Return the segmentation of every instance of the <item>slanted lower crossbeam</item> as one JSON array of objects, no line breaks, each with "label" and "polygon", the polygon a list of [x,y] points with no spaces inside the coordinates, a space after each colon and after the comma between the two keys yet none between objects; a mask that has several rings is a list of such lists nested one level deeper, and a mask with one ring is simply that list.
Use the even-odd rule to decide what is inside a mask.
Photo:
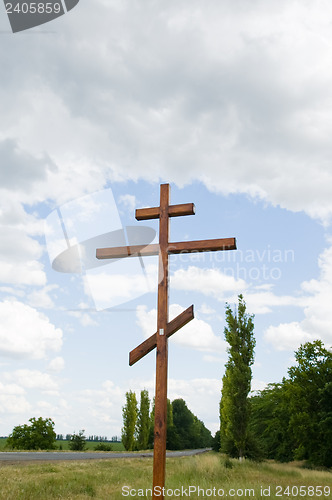
[{"label": "slanted lower crossbeam", "polygon": [[[129,365],[131,366],[134,364],[151,351],[157,346],[157,336],[158,332],[156,332],[129,353]],[[165,334],[167,338],[168,338],[193,319],[194,319],[194,306],[192,305],[171,321],[167,325]]]}]

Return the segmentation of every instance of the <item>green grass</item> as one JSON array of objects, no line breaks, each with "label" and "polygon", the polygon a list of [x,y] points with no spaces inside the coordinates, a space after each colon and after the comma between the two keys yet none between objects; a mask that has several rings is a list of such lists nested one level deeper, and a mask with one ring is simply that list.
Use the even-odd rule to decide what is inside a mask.
[{"label": "green grass", "polygon": [[[165,498],[189,498],[193,499],[208,498],[208,492],[211,498],[218,498],[218,490],[224,489],[224,496],[235,498],[246,497],[278,499],[283,498],[331,498],[332,476],[331,472],[316,471],[300,468],[293,464],[279,464],[272,462],[255,463],[248,461],[240,463],[234,459],[225,467],[225,459],[218,454],[212,452],[198,456],[167,459],[167,472],[166,487],[169,491]],[[91,498],[102,500],[117,500],[125,498],[122,494],[122,488],[126,486],[128,491],[135,489],[137,498],[151,498],[150,495],[142,496],[143,491],[151,489],[152,479],[152,458],[136,458],[132,459],[119,459],[29,464],[0,465],[0,500],[45,500],[60,499],[81,500]],[[330,496],[315,494],[308,490],[309,486],[315,488],[319,486],[330,487]],[[206,492],[206,496],[194,492],[193,487],[199,487]],[[181,487],[188,493],[178,496]],[[289,485],[291,494],[283,494]],[[302,495],[295,495],[302,485]],[[270,487],[268,495],[263,496],[260,491],[267,493]],[[189,496],[189,487],[193,488]],[[215,487],[216,494],[212,495]],[[129,498],[136,498],[132,494]]]},{"label": "green grass", "polygon": [[[62,447],[62,450],[70,450],[69,445],[69,441],[61,440],[57,440],[56,443],[56,448],[59,449]],[[113,442],[109,442],[106,444],[111,444],[112,448],[112,451],[124,451],[125,449],[122,443]],[[96,446],[97,446],[99,442],[87,441],[86,442],[85,450],[89,451],[93,451]]]},{"label": "green grass", "polygon": [[[70,449],[69,448],[69,441],[63,440],[57,440],[55,444],[57,450],[61,449],[65,451]],[[106,444],[111,444],[112,447],[112,451],[124,451],[125,449],[122,443],[112,442]],[[95,447],[99,442],[87,441],[86,444],[85,450],[88,451],[93,451]],[[6,443],[7,439],[5,438],[0,438],[0,451],[11,451],[7,449],[6,448]]]}]

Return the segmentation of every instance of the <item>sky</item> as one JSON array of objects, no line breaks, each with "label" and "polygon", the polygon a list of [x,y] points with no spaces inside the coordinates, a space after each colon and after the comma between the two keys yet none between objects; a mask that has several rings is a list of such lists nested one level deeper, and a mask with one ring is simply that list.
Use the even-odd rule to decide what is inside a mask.
[{"label": "sky", "polygon": [[0,228],[0,435],[6,435],[33,416],[54,419],[56,433],[72,433],[84,428],[87,435],[120,436],[126,391],[148,389],[151,400],[154,395],[155,355],[153,351],[131,368],[128,363],[128,352],[156,331],[157,262],[155,257],[96,263],[92,252],[108,240],[117,247],[122,238],[138,238],[145,244],[158,241],[158,221],[135,221],[135,208],[158,206],[160,183],[171,184],[171,203],[195,203],[196,215],[171,219],[171,241],[236,237],[238,250],[170,257],[170,319],[194,303],[195,318],[169,340],[168,398],[183,398],[193,413],[214,433],[219,427],[219,404],[227,350],[224,335],[226,303],[233,308],[242,292],[249,314],[254,314],[256,346],[252,390],[262,390],[268,383],[281,381],[294,361],[294,351],[303,343],[321,338],[327,348],[332,346],[332,156],[332,5],[329,1],[203,0],[97,0],[79,3],[70,12],[44,25],[12,34],[4,5],[0,5]]}]

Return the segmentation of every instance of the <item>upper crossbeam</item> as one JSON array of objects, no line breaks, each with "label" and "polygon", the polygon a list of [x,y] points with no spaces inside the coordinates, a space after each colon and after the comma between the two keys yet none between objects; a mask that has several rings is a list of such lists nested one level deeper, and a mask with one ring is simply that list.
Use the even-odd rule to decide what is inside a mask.
[{"label": "upper crossbeam", "polygon": [[[195,215],[195,205],[192,203],[186,203],[188,204],[170,205],[168,208],[168,216],[173,217],[191,215]],[[160,216],[160,207],[152,207],[150,208],[146,208],[136,209],[135,216],[137,220],[141,220],[158,219]]]}]

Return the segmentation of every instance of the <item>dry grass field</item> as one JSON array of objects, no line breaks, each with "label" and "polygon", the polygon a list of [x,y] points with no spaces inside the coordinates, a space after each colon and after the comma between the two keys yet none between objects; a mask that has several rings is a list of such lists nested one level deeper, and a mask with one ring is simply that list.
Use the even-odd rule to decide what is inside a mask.
[{"label": "dry grass field", "polygon": [[[241,463],[235,460],[230,461],[213,452],[196,456],[167,459],[167,477],[165,498],[189,498],[193,499],[230,497],[235,498],[299,498],[310,499],[319,497],[324,498],[332,498],[332,473],[328,471],[319,471],[304,469],[294,464],[279,464],[272,462],[255,463],[248,461]],[[151,498],[150,492],[152,480],[152,458],[135,458],[133,459],[120,459],[48,463],[6,464],[0,466],[0,500],[44,500],[61,499],[80,500],[92,498],[100,500],[114,500],[126,498]]]}]

